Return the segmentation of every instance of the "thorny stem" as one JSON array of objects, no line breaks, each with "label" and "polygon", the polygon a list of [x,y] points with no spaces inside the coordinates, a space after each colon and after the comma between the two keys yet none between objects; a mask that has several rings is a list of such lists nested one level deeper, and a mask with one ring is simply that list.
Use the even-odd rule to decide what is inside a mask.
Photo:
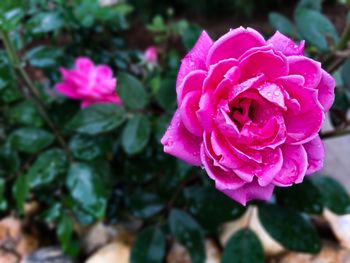
[{"label": "thorny stem", "polygon": [[5,49],[9,57],[11,63],[13,67],[24,81],[29,90],[29,94],[27,94],[21,90],[20,91],[24,96],[33,101],[33,103],[36,107],[40,114],[43,118],[56,137],[58,141],[66,153],[71,160],[71,155],[68,147],[63,137],[60,132],[56,127],[52,120],[50,118],[43,104],[40,99],[40,97],[34,84],[25,70],[22,63],[8,37],[7,33],[0,31],[0,37],[3,41]]}]

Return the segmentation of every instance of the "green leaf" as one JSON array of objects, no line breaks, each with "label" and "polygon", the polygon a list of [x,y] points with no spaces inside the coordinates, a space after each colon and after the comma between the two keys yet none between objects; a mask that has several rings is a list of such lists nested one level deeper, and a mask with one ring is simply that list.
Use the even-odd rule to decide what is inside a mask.
[{"label": "green leaf", "polygon": [[12,103],[17,101],[22,98],[22,94],[21,94],[16,86],[12,83],[11,84],[6,86],[6,88],[4,88],[0,95],[1,95],[1,100],[6,103]]},{"label": "green leaf", "polygon": [[66,171],[67,167],[67,158],[65,154],[62,150],[58,149],[51,149],[47,151],[39,155],[39,156],[34,163],[30,168],[26,175],[29,180],[29,184],[31,188],[35,188],[47,185],[54,182],[58,177]]},{"label": "green leaf", "polygon": [[24,16],[24,13],[22,9],[20,8],[15,8],[3,13],[3,10],[0,9],[0,30],[2,30],[6,32],[9,32],[13,30],[17,27],[21,20]]},{"label": "green leaf", "polygon": [[128,203],[128,207],[130,211],[130,213],[136,217],[143,218],[148,218],[155,215],[156,214],[160,211],[161,211],[164,205],[160,198],[158,194],[147,192],[145,192],[141,190],[136,190],[131,196],[129,201]]},{"label": "green leaf", "polygon": [[7,201],[5,196],[4,196],[6,188],[6,182],[4,178],[0,178],[0,211],[3,211],[7,209],[8,205]]},{"label": "green leaf", "polygon": [[316,186],[307,178],[306,178],[303,183],[294,185],[292,187],[284,188],[279,188],[276,192],[276,196],[279,204],[284,207],[292,208],[298,211],[313,214],[321,214],[323,210],[323,206],[322,197],[320,192]]},{"label": "green leaf", "polygon": [[273,28],[279,31],[284,34],[291,36],[295,34],[295,30],[293,25],[291,21],[288,18],[281,14],[276,12],[270,12],[268,17],[269,21]]},{"label": "green leaf", "polygon": [[234,234],[229,240],[224,249],[221,261],[221,263],[264,263],[264,257],[263,248],[261,243],[259,239],[253,231],[249,229],[241,229]]},{"label": "green leaf", "polygon": [[15,124],[26,125],[36,127],[42,127],[44,123],[44,122],[41,116],[32,102],[28,101],[24,101],[17,104],[10,108],[8,114],[7,112],[7,117],[9,121],[11,124]]},{"label": "green leaf", "polygon": [[82,26],[87,27],[91,27],[98,22],[112,22],[115,27],[124,29],[127,25],[125,20],[125,16],[130,13],[134,9],[130,5],[122,3],[117,4],[112,6],[103,7],[99,4],[98,0],[74,0],[74,11],[77,21],[79,21]]},{"label": "green leaf", "polygon": [[45,130],[37,128],[21,128],[14,131],[9,137],[9,142],[12,147],[17,150],[26,153],[36,153],[42,150],[54,142],[54,137],[51,133]]},{"label": "green leaf", "polygon": [[84,210],[88,212],[92,215],[99,219],[103,218],[105,212],[107,200],[107,193],[106,187],[100,175],[93,166],[83,163],[73,163],[70,167],[67,175],[66,184],[70,192],[70,194],[73,198],[80,206]]},{"label": "green leaf", "polygon": [[39,46],[30,50],[26,53],[25,57],[33,67],[42,68],[44,68],[56,66],[58,58],[63,57],[63,50],[57,47],[47,46]]},{"label": "green leaf", "polygon": [[199,25],[192,25],[194,24],[190,25],[183,31],[181,35],[183,44],[188,51],[191,50],[197,41],[202,31],[201,27],[197,26]]},{"label": "green leaf", "polygon": [[314,227],[306,217],[292,210],[275,205],[264,204],[259,207],[259,217],[263,226],[270,235],[273,238],[288,249],[295,251],[313,253],[319,252],[321,246],[319,237]]},{"label": "green leaf", "polygon": [[32,27],[32,33],[36,34],[45,33],[46,33],[59,30],[63,25],[64,22],[62,18],[58,12],[50,11],[52,12],[43,12],[36,15],[27,23]]},{"label": "green leaf", "polygon": [[2,0],[0,3],[0,11],[7,11],[12,9],[16,7],[23,6],[23,1],[25,0]]},{"label": "green leaf", "polygon": [[1,168],[2,168],[10,172],[13,172],[18,171],[20,164],[20,160],[17,153],[14,150],[7,146],[4,146],[0,148],[0,158]]},{"label": "green leaf", "polygon": [[150,123],[148,117],[143,115],[136,115],[130,119],[124,129],[122,135],[122,144],[123,148],[127,154],[132,155],[141,152],[147,144],[150,136],[151,130]]},{"label": "green leaf", "polygon": [[130,262],[133,263],[159,263],[163,262],[163,257],[164,259],[166,245],[165,240],[164,234],[157,228],[149,228],[142,231],[138,236],[133,245],[131,253],[131,257]]},{"label": "green leaf", "polygon": [[324,205],[334,212],[338,214],[345,214],[350,213],[350,198],[347,192],[342,185],[330,177],[318,175],[311,177],[312,183],[318,188],[321,194]]},{"label": "green leaf", "polygon": [[12,191],[14,198],[15,199],[17,208],[20,213],[23,213],[24,209],[24,204],[29,193],[29,184],[27,176],[21,175],[19,176],[18,176],[13,186]]},{"label": "green leaf", "polygon": [[205,252],[203,236],[202,230],[196,221],[190,216],[186,213],[178,209],[173,209],[170,214],[168,221],[171,232],[180,243],[186,247],[190,254],[192,259],[192,263],[203,263],[205,260]]},{"label": "green leaf", "polygon": [[[346,60],[341,69],[341,78],[347,91],[350,91],[350,59],[346,59]],[[337,86],[342,86],[338,83],[337,81]]]},{"label": "green leaf", "polygon": [[148,103],[149,98],[147,93],[141,82],[136,78],[128,73],[123,72],[118,74],[118,93],[120,96],[122,100],[125,107],[132,109],[143,109]]},{"label": "green leaf", "polygon": [[[189,206],[189,210],[193,215],[199,222],[204,229],[214,232],[218,229],[219,226],[228,221],[233,220],[240,217],[244,212],[245,208],[239,204],[235,202],[223,194],[210,186],[206,187],[195,186],[185,189],[185,196],[188,201]],[[216,205],[220,203],[220,206]]]},{"label": "green leaf", "polygon": [[102,133],[110,132],[118,127],[124,122],[125,118],[124,110],[120,107],[116,105],[112,104],[95,104],[78,112],[68,124],[68,128],[84,134],[94,135]]},{"label": "green leaf", "polygon": [[57,230],[57,236],[59,241],[60,241],[63,251],[67,253],[70,249],[71,241],[73,233],[73,223],[71,219],[66,215],[64,214],[58,223]]},{"label": "green leaf", "polygon": [[147,29],[152,32],[155,33],[160,33],[167,30],[167,27],[165,23],[163,18],[159,15],[158,15],[154,17],[152,23],[149,25],[147,25]]},{"label": "green leaf", "polygon": [[161,80],[161,82],[160,87],[156,95],[157,102],[158,102],[160,106],[168,112],[174,112],[174,111],[176,107],[176,88],[175,90],[176,82],[175,77],[167,77]]},{"label": "green leaf", "polygon": [[309,9],[302,8],[296,12],[295,17],[296,24],[299,31],[302,37],[307,41],[322,51],[327,51],[329,50],[327,41],[326,37],[330,37],[334,43],[337,43],[339,38],[336,30],[334,26],[330,20],[319,12]]},{"label": "green leaf", "polygon": [[96,137],[98,136],[93,137],[79,134],[75,134],[72,138],[69,143],[69,146],[75,158],[88,161],[95,159],[104,155],[109,148],[111,148],[110,142],[107,138],[100,136]]},{"label": "green leaf", "polygon": [[321,2],[321,0],[299,0],[299,1],[296,7],[296,11],[300,10],[301,9],[309,9],[314,10],[320,12],[322,7]]},{"label": "green leaf", "polygon": [[41,216],[42,219],[45,223],[50,224],[54,223],[57,219],[58,220],[61,215],[62,211],[62,204],[60,203],[52,203],[50,207],[46,210],[45,210]]}]

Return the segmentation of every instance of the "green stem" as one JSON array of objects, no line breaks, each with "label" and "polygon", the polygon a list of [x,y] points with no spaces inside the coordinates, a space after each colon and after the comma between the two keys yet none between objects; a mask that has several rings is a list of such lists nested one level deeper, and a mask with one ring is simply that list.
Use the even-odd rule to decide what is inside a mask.
[{"label": "green stem", "polygon": [[0,31],[0,36],[3,41],[5,49],[9,57],[11,63],[13,67],[18,73],[18,74],[24,81],[29,90],[29,94],[24,93],[20,90],[22,94],[24,94],[27,98],[31,100],[36,107],[39,113],[43,118],[46,123],[52,131],[56,137],[58,141],[67,154],[71,160],[71,156],[70,151],[63,137],[49,116],[43,104],[40,99],[40,97],[34,84],[25,70],[19,58],[6,33]]}]

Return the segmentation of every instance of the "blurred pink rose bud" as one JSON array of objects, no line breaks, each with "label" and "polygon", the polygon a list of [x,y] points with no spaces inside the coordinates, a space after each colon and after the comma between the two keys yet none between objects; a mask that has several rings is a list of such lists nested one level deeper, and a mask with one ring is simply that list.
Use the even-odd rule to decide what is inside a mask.
[{"label": "blurred pink rose bud", "polygon": [[113,73],[110,67],[106,65],[95,65],[89,58],[81,57],[75,60],[75,68],[69,70],[64,68],[60,68],[63,80],[55,86],[57,91],[67,97],[78,100],[81,100],[81,107],[83,108],[95,103],[113,103],[119,105],[123,104],[116,92],[117,79],[113,77]]},{"label": "blurred pink rose bud", "polygon": [[144,53],[144,55],[145,61],[151,64],[156,64],[157,62],[157,51],[156,47],[152,46],[151,46],[149,47],[148,47]]},{"label": "blurred pink rose bud", "polygon": [[204,167],[209,177],[215,181],[216,188],[241,204],[253,199],[269,200],[275,187],[286,187],[302,182],[305,175],[309,175],[321,169],[324,161],[324,147],[318,134],[325,117],[325,112],[329,110],[334,100],[335,79],[322,68],[320,63],[304,56],[304,40],[299,45],[277,31],[267,42],[260,33],[252,29],[240,27],[231,31],[214,41],[203,31],[194,47],[183,60],[178,74],[176,91],[178,108],[161,142],[164,146],[164,151],[191,164]]}]

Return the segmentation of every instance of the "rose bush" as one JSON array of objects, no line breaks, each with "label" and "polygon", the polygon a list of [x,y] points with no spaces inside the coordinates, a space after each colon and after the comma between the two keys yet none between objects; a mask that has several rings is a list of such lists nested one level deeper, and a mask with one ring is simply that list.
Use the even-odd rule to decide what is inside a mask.
[{"label": "rose bush", "polygon": [[121,100],[116,93],[116,88],[117,80],[113,77],[113,73],[110,67],[106,65],[100,65],[96,66],[89,58],[81,57],[75,60],[75,68],[70,70],[63,68],[60,69],[63,78],[62,82],[56,85],[56,90],[67,97],[83,101],[80,106],[83,108],[95,103],[113,103],[118,105],[122,104]]},{"label": "rose bush", "polygon": [[278,31],[267,42],[256,30],[240,27],[229,32],[214,42],[204,31],[194,47],[183,60],[178,74],[176,87],[178,108],[174,115],[170,125],[161,141],[164,146],[164,151],[193,165],[203,166],[211,179],[215,181],[216,188],[242,204],[253,199],[269,200],[275,186],[286,187],[303,181],[305,175],[309,175],[322,168],[324,156],[323,144],[318,134],[324,120],[325,114],[333,104],[335,81],[332,76],[322,69],[320,63],[304,56],[304,40],[298,45]]}]

